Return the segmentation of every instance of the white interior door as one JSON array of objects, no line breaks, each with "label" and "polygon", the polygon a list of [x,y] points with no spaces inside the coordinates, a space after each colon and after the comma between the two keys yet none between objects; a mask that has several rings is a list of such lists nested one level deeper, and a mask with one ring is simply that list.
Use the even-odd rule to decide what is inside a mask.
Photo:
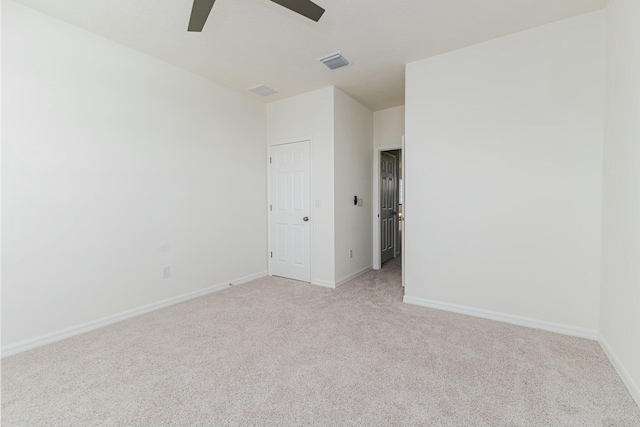
[{"label": "white interior door", "polygon": [[311,274],[310,219],[310,156],[309,141],[272,146],[270,164],[271,191],[270,214],[270,270],[272,275],[310,282]]},{"label": "white interior door", "polygon": [[396,157],[388,153],[381,153],[380,170],[380,222],[381,228],[380,232],[381,248],[381,264],[393,258],[394,258],[397,239],[397,214],[396,210],[397,204],[396,190],[397,186],[396,180],[397,176],[396,165]]}]

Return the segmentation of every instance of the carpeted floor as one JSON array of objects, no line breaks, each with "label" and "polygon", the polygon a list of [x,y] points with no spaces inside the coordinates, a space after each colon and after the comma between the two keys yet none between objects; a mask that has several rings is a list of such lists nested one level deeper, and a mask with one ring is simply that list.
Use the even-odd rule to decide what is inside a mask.
[{"label": "carpeted floor", "polygon": [[45,425],[85,426],[92,425],[340,425],[377,426],[381,425],[506,426],[640,426],[640,412],[596,342],[451,313],[403,304],[398,261],[391,261],[382,270],[365,274],[335,291],[271,276],[2,360],[2,425],[40,426]]}]

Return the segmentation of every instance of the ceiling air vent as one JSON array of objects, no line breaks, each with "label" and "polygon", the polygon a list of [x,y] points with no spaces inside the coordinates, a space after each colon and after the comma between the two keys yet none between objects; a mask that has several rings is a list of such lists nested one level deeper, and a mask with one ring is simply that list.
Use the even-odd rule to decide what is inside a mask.
[{"label": "ceiling air vent", "polygon": [[340,52],[336,53],[320,59],[319,60],[330,69],[333,70],[349,65],[349,61],[340,54]]},{"label": "ceiling air vent", "polygon": [[247,89],[249,90],[249,91],[261,96],[264,97],[276,94],[278,93],[278,91],[270,87],[263,84],[252,88]]}]

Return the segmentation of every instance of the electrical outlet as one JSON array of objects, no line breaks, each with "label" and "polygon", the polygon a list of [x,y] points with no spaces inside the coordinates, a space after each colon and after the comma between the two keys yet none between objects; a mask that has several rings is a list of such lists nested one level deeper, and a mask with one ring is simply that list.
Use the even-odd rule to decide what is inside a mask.
[{"label": "electrical outlet", "polygon": [[165,279],[170,277],[170,266],[163,266],[161,271],[162,275],[162,278]]},{"label": "electrical outlet", "polygon": [[349,258],[352,259],[353,257],[353,251],[351,248],[349,251]]}]

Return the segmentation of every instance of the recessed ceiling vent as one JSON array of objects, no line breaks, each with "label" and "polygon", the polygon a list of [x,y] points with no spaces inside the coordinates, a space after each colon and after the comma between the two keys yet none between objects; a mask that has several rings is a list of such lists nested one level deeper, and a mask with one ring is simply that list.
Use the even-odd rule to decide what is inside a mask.
[{"label": "recessed ceiling vent", "polygon": [[340,54],[340,52],[336,53],[323,58],[319,59],[322,63],[330,69],[333,70],[349,65],[349,61]]},{"label": "recessed ceiling vent", "polygon": [[265,97],[279,93],[278,92],[278,91],[270,87],[263,84],[252,88],[247,89],[249,90],[249,91],[254,93],[263,97]]}]

